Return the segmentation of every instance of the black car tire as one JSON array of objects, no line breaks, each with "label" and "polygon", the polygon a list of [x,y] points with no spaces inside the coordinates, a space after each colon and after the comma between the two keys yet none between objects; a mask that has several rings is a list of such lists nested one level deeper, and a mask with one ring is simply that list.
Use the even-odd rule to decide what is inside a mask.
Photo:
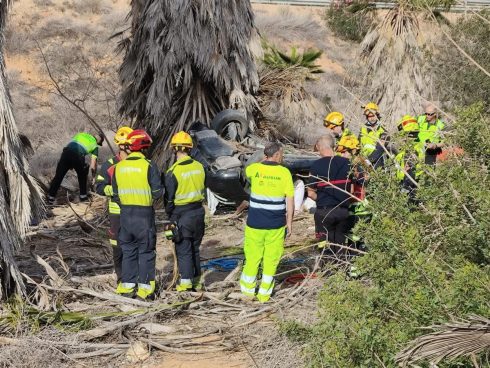
[{"label": "black car tire", "polygon": [[218,135],[225,139],[230,140],[230,137],[227,137],[227,128],[230,123],[235,123],[237,128],[236,135],[233,140],[239,141],[243,140],[246,136],[248,132],[249,128],[248,123],[244,115],[238,111],[232,109],[228,109],[222,111],[216,115],[210,124],[210,127],[217,132]]}]

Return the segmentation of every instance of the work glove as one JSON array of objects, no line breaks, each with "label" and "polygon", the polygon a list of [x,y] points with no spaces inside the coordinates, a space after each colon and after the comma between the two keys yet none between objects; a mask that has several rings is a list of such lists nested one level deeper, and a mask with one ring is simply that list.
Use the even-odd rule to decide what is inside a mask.
[{"label": "work glove", "polygon": [[106,185],[104,188],[104,194],[109,197],[112,197],[114,193],[113,194],[113,190],[112,185]]}]

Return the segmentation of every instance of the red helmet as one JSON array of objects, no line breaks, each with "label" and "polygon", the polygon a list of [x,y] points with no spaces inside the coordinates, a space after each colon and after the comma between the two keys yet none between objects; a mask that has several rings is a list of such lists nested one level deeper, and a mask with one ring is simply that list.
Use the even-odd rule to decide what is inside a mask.
[{"label": "red helmet", "polygon": [[132,151],[140,151],[143,149],[148,148],[150,147],[152,143],[152,139],[151,138],[145,130],[141,129],[136,129],[127,136],[128,148]]}]

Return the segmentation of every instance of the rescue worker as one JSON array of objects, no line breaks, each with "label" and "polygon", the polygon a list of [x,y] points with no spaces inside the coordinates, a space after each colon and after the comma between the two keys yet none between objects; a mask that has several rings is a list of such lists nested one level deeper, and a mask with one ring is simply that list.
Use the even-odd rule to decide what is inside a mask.
[{"label": "rescue worker", "polygon": [[174,150],[176,155],[176,161],[165,174],[166,202],[165,209],[171,223],[165,230],[169,230],[175,225],[174,243],[180,277],[180,281],[176,287],[177,291],[202,290],[200,259],[200,247],[204,234],[205,222],[205,212],[203,205],[205,186],[205,172],[202,164],[188,156],[193,146],[192,136],[181,130],[171,138],[171,146]]},{"label": "rescue worker", "polygon": [[320,154],[321,158],[314,162],[310,169],[310,177],[307,190],[308,196],[315,201],[317,205],[314,217],[317,238],[327,240],[331,251],[337,255],[345,253],[343,248],[335,246],[337,244],[343,245],[346,241],[346,237],[350,230],[348,218],[349,216],[348,208],[350,203],[350,177],[351,165],[347,158],[335,155],[334,148],[334,137],[331,135],[324,135],[317,140],[316,148]]},{"label": "rescue worker", "polygon": [[344,116],[341,112],[331,112],[325,117],[324,122],[324,126],[331,131],[337,140],[341,139],[343,137],[354,135],[349,129],[345,127]]},{"label": "rescue worker", "polygon": [[418,136],[419,134],[419,126],[415,117],[405,114],[399,122],[397,126],[403,141],[398,153],[394,158],[397,169],[396,176],[402,186],[403,191],[407,192],[413,201],[415,197],[416,181],[421,173],[420,168],[420,164],[424,162],[425,148],[423,142],[419,142]]},{"label": "rescue worker", "polygon": [[155,217],[153,206],[153,201],[162,196],[161,176],[158,170],[145,156],[145,150],[151,146],[153,139],[143,130],[138,129],[128,134],[125,150],[128,154],[127,158],[116,164],[112,179],[113,199],[121,207],[120,220],[120,226],[117,240],[123,254],[121,283],[119,283],[115,293],[128,297],[137,297],[144,300],[154,298],[155,284],[155,255],[156,240]]},{"label": "rescue worker", "polygon": [[351,134],[352,135],[345,135],[340,138],[337,143],[336,147],[336,151],[339,155],[348,159],[352,159],[359,151],[359,140],[355,135]]},{"label": "rescue worker", "polygon": [[[79,197],[81,202],[88,200],[87,185],[89,170],[94,178],[97,167],[98,146],[102,146],[104,140],[104,136],[100,134],[94,135],[82,132],[76,134],[64,149],[57,165],[55,177],[52,179],[48,193],[47,203],[50,205],[54,204],[57,193],[65,175],[70,169],[74,169],[77,174],[79,185]],[[87,155],[91,155],[91,163],[87,166],[85,159]]]},{"label": "rescue worker", "polygon": [[425,109],[425,114],[419,116],[417,120],[419,127],[418,140],[425,144],[425,163],[429,165],[434,165],[436,162],[436,158],[438,154],[442,153],[443,144],[441,134],[445,127],[444,122],[439,117],[436,109],[433,104],[428,104]]},{"label": "rescue worker", "polygon": [[117,155],[111,158],[102,164],[100,171],[96,179],[96,192],[100,195],[108,197],[108,207],[110,227],[109,230],[109,241],[112,247],[113,255],[114,268],[117,278],[117,284],[121,283],[122,263],[122,254],[121,247],[118,246],[117,239],[120,223],[120,207],[113,199],[112,179],[115,167],[117,163],[127,158],[126,145],[128,142],[127,137],[134,129],[124,126],[117,130],[116,134],[114,137],[114,142],[118,147],[119,150]]},{"label": "rescue worker", "polygon": [[[244,246],[245,262],[240,280],[240,284],[242,293],[252,298],[256,295],[259,302],[265,302],[270,299],[274,286],[274,278],[284,247],[284,238],[291,236],[294,210],[294,188],[291,174],[289,170],[281,165],[283,158],[283,149],[280,143],[269,143],[265,148],[263,161],[249,165],[246,169],[246,177],[250,184],[250,206],[245,231]],[[256,293],[258,269],[262,263],[262,277],[258,291]]]},{"label": "rescue worker", "polygon": [[375,168],[384,166],[384,161],[385,151],[381,145],[382,144],[387,148],[388,137],[386,131],[381,125],[380,118],[379,108],[377,104],[370,102],[363,107],[366,120],[365,124],[361,128],[359,139],[361,147],[360,150],[360,155],[366,159],[368,163]]}]

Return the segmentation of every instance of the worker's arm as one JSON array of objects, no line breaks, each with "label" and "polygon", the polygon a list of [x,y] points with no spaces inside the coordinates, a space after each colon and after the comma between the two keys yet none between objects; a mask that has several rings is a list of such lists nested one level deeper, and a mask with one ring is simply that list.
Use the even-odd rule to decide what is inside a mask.
[{"label": "worker's arm", "polygon": [[113,193],[112,198],[113,201],[120,205],[121,204],[120,201],[118,194],[118,188],[117,181],[116,172],[115,169],[111,180],[112,189]]},{"label": "worker's arm", "polygon": [[97,194],[104,196],[112,196],[113,192],[111,183],[111,179],[109,175],[109,168],[113,165],[108,161],[107,161],[102,164],[100,171],[97,175],[96,180],[96,190]]},{"label": "worker's arm", "polygon": [[317,193],[315,189],[310,187],[307,188],[307,193],[308,197],[315,201],[317,200]]},{"label": "worker's arm", "polygon": [[289,197],[289,195],[286,199],[287,210],[286,215],[286,226],[287,232],[286,237],[290,237],[292,233],[292,229],[294,210],[294,196]]},{"label": "worker's arm", "polygon": [[288,169],[286,169],[288,173],[286,177],[286,186],[285,190],[286,202],[286,224],[287,232],[286,237],[290,237],[292,233],[292,229],[293,217],[295,209],[294,202],[294,186],[293,182],[292,177]]},{"label": "worker's arm", "polygon": [[173,172],[168,172],[165,176],[165,197],[166,201],[165,210],[169,218],[171,217],[174,209],[175,209],[175,205],[174,202],[178,184]]},{"label": "worker's arm", "polygon": [[163,194],[163,187],[161,181],[161,175],[159,171],[156,166],[150,164],[148,172],[148,179],[152,192],[152,196],[153,200],[156,200],[160,198]]}]

